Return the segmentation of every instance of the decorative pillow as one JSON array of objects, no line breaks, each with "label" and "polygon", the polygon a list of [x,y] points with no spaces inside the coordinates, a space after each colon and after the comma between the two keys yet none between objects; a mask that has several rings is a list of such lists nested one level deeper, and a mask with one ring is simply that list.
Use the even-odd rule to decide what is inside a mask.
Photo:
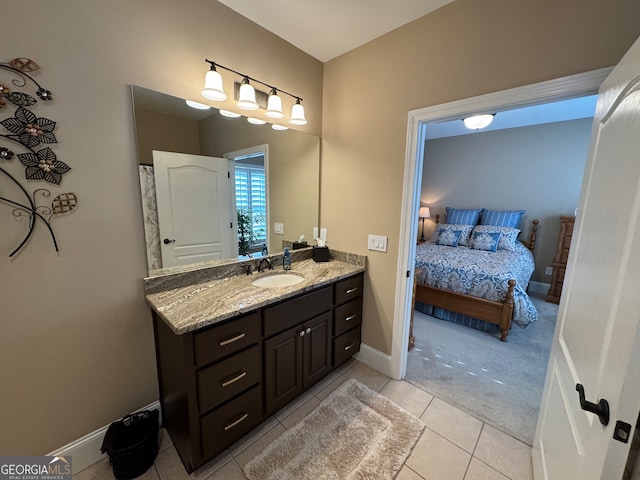
[{"label": "decorative pillow", "polygon": [[497,251],[498,243],[500,239],[500,232],[489,232],[477,231],[474,229],[471,240],[471,247],[474,249],[495,252]]},{"label": "decorative pillow", "polygon": [[462,246],[468,246],[471,233],[474,226],[465,224],[436,224],[435,229],[433,235],[430,240],[431,243],[442,244],[438,243],[440,235],[444,232],[453,231],[460,231],[457,245]]},{"label": "decorative pillow", "polygon": [[[515,251],[515,246],[517,237],[521,230],[515,228],[507,227],[483,225],[479,225],[474,228],[472,235],[472,242],[474,241],[476,233],[481,234],[485,233],[490,234],[498,234],[498,239],[497,250]],[[476,248],[475,245],[472,244],[472,248]]]},{"label": "decorative pillow", "polygon": [[477,225],[479,221],[483,209],[459,209],[448,207],[446,207],[447,215],[447,224],[458,224]]},{"label": "decorative pillow", "polygon": [[457,247],[459,242],[460,237],[463,231],[459,230],[456,230],[448,229],[442,231],[438,237],[436,241],[436,245],[443,245],[453,247]]},{"label": "decorative pillow", "polygon": [[527,210],[511,211],[503,211],[483,210],[480,225],[502,226],[505,227],[518,228],[522,216]]}]

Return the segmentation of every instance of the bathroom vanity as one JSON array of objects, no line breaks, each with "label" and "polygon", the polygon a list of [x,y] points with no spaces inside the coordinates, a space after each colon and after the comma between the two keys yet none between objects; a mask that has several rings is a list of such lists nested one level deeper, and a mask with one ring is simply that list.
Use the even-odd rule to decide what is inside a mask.
[{"label": "bathroom vanity", "polygon": [[188,472],[195,470],[320,380],[359,350],[361,330],[364,257],[353,263],[354,256],[347,255],[348,261],[334,260],[316,264],[311,258],[293,262],[292,272],[305,279],[292,286],[268,288],[254,286],[256,279],[283,273],[279,269],[252,275],[235,275],[149,293],[145,297],[152,309],[163,422]]}]

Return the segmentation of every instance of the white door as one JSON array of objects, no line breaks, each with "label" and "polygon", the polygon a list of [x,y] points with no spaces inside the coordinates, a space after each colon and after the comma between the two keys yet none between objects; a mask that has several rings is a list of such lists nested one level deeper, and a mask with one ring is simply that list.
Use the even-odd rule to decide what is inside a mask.
[{"label": "white door", "polygon": [[237,256],[236,225],[232,181],[233,165],[227,159],[161,151],[153,151],[154,174],[155,178],[162,261],[163,268]]},{"label": "white door", "polygon": [[[632,435],[640,408],[640,337],[638,330],[640,315],[640,40],[638,40],[601,86],[594,123],[590,148],[567,269],[533,449],[534,475],[536,479],[621,479],[630,444],[613,439],[617,420],[630,424]],[[610,409],[610,420],[606,426],[601,423],[598,416],[581,409],[576,384],[583,385],[587,401],[596,404],[606,398]]]}]

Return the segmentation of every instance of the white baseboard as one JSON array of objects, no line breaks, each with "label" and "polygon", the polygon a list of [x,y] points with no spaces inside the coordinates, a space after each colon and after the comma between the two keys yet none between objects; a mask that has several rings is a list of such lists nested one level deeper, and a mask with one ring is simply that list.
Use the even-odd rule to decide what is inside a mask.
[{"label": "white baseboard", "polygon": [[534,293],[545,295],[549,292],[550,284],[546,283],[531,281],[533,282],[529,282],[528,289],[529,292]]},{"label": "white baseboard", "polygon": [[[51,456],[72,456],[72,466],[74,475],[107,457],[100,452],[104,436],[109,426],[107,425],[96,430],[75,441],[68,444],[46,455]],[[160,405],[158,400],[138,410],[156,410],[160,411]],[[163,424],[160,417],[160,425]]]},{"label": "white baseboard", "polygon": [[383,353],[365,344],[361,344],[359,352],[354,357],[355,359],[388,376],[393,377],[392,373],[391,356]]}]

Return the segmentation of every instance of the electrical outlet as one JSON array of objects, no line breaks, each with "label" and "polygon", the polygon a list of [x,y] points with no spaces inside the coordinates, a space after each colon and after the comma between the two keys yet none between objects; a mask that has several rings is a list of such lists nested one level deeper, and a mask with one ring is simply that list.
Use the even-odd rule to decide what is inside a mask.
[{"label": "electrical outlet", "polygon": [[552,275],[553,273],[553,268],[551,267],[546,267],[545,270],[545,274],[548,275]]},{"label": "electrical outlet", "polygon": [[387,252],[387,237],[385,236],[368,234],[368,249],[374,251]]},{"label": "electrical outlet", "polygon": [[284,227],[283,223],[274,223],[274,234],[284,234]]}]

